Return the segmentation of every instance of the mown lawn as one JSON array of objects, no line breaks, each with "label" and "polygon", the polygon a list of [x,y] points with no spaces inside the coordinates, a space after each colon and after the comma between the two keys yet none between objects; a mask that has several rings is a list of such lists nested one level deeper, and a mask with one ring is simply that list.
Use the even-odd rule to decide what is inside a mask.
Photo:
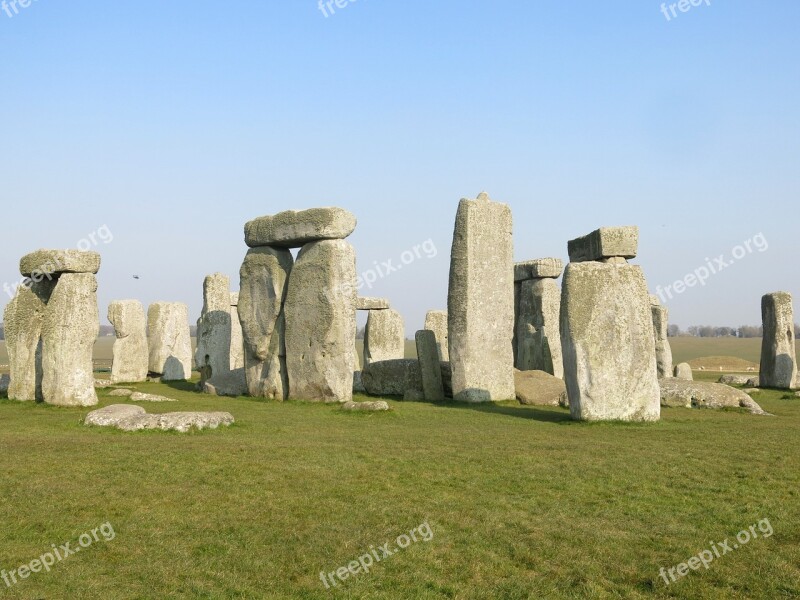
[{"label": "mown lawn", "polygon": [[[566,410],[524,407],[512,403],[483,407],[394,402],[391,414],[348,414],[333,406],[213,398],[159,384],[140,384],[136,389],[178,397],[180,403],[147,405],[149,412],[228,409],[238,421],[231,429],[185,435],[150,432],[131,434],[82,426],[85,410],[0,401],[0,447],[2,451],[0,568],[11,570],[86,532],[110,522],[116,537],[96,543],[9,588],[0,581],[0,596],[11,598],[707,598],[800,598],[800,399],[783,399],[780,392],[764,392],[757,400],[776,418],[758,417],[736,411],[665,409],[661,423],[649,425],[571,423]],[[667,587],[658,573],[767,518],[775,534],[758,538]],[[328,590],[321,581],[320,571],[332,572],[424,523],[429,524],[434,538],[416,543]],[[118,402],[102,394],[101,405]]]}]

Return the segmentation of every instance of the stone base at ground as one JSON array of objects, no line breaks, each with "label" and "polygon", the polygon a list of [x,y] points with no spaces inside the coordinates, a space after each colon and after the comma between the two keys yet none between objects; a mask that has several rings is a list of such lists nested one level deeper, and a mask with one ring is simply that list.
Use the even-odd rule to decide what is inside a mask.
[{"label": "stone base at ground", "polygon": [[214,429],[220,426],[226,426],[234,423],[234,417],[228,412],[179,412],[160,414],[148,414],[142,407],[129,405],[112,405],[89,413],[84,421],[84,425],[95,426],[113,427],[125,431],[158,430],[185,433],[191,430]]},{"label": "stone base at ground", "polygon": [[523,405],[554,406],[561,406],[568,407],[568,402],[565,382],[561,379],[543,371],[523,371],[515,370],[514,374],[517,400]]},{"label": "stone base at ground", "polygon": [[219,396],[235,397],[247,395],[248,389],[246,378],[245,369],[240,368],[221,375],[214,376],[203,383],[203,392],[207,394]]}]

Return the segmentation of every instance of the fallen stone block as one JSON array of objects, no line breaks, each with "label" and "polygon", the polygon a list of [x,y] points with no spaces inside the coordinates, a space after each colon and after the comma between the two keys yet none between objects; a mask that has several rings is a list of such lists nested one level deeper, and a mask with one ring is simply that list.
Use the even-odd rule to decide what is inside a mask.
[{"label": "fallen stone block", "polygon": [[341,405],[341,409],[349,411],[387,411],[391,409],[386,401],[374,401],[356,402],[350,401]]},{"label": "fallen stone block", "polygon": [[525,371],[515,370],[515,378],[516,398],[522,405],[547,406],[561,406],[568,407],[566,384],[563,380],[546,372],[537,370]]},{"label": "fallen stone block", "polygon": [[659,381],[661,392],[661,405],[668,407],[701,408],[719,409],[726,408],[744,408],[757,415],[769,415],[744,392],[723,384],[706,382],[696,382],[670,378],[666,378]]}]

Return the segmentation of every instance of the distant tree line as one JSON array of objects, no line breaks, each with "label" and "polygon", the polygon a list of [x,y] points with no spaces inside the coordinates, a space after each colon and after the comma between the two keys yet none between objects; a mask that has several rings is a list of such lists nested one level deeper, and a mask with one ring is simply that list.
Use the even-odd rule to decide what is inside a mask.
[{"label": "distant tree line", "polygon": [[[746,338],[761,338],[763,335],[763,326],[752,326],[744,325],[737,328],[729,327],[701,326],[695,325],[688,327],[685,331],[675,324],[671,324],[668,328],[668,337],[679,337],[683,336],[709,338],[729,337]],[[800,338],[800,324],[795,324],[795,336]]]}]

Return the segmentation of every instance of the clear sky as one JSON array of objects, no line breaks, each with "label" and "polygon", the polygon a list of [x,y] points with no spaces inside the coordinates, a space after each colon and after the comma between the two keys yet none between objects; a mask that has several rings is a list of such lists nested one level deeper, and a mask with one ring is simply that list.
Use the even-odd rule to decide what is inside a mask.
[{"label": "clear sky", "polygon": [[195,320],[202,305],[202,277],[217,270],[229,274],[238,289],[238,269],[245,252],[242,229],[246,220],[287,209],[337,205],[355,212],[360,224],[352,237],[362,272],[429,241],[437,248],[361,292],[386,297],[403,313],[409,335],[422,326],[426,310],[445,307],[452,231],[458,199],[485,191],[514,209],[516,260],[566,255],[566,241],[603,225],[637,224],[641,227],[640,258],[653,293],[699,268],[759,234],[766,240],[729,267],[669,300],[672,323],[734,325],[759,323],[761,294],[781,289],[799,294],[797,221],[800,184],[800,4],[795,0],[754,1],[714,0],[664,15],[657,0],[600,2],[357,0],[324,15],[315,0],[112,2],[93,0],[37,0],[0,11],[0,128],[1,282],[17,282],[19,256],[39,247],[72,247],[105,225],[114,237],[108,244],[95,234],[104,261],[99,275],[101,315],[111,299],[187,301]]}]

